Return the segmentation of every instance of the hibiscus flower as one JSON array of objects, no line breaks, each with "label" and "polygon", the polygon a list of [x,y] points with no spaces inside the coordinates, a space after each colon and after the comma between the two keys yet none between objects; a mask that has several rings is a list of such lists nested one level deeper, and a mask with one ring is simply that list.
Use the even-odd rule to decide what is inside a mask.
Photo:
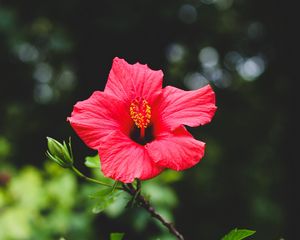
[{"label": "hibiscus flower", "polygon": [[162,88],[163,72],[152,70],[146,65],[138,63],[131,65],[124,60],[116,57],[113,62],[104,91],[96,91],[86,100],[77,102],[68,120],[73,128],[86,145],[98,151],[101,160],[101,169],[105,176],[126,183],[133,182],[135,178],[143,180],[153,178],[167,168],[179,171],[192,167],[200,161],[204,154],[205,143],[197,140],[187,131],[184,125],[195,127],[210,122],[216,110],[215,101],[215,95],[211,87],[207,85],[197,90],[191,91],[186,91],[170,86]]}]

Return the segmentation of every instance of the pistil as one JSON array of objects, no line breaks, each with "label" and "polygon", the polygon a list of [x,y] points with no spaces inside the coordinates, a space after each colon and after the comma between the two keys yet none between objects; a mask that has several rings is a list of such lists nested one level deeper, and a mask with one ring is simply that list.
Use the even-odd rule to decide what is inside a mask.
[{"label": "pistil", "polygon": [[145,129],[146,128],[142,127],[140,129],[140,137],[143,139],[145,136]]}]

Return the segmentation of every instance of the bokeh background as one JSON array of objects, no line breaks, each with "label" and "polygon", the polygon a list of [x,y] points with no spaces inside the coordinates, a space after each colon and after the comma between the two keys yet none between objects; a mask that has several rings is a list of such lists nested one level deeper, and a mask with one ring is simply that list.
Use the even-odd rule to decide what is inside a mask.
[{"label": "bokeh background", "polygon": [[125,239],[174,239],[142,209],[124,209],[127,199],[123,195],[103,213],[94,215],[89,193],[97,190],[97,186],[82,182],[69,171],[62,169],[45,159],[46,135],[62,140],[71,136],[76,157],[76,166],[86,173],[101,178],[99,171],[91,171],[84,166],[84,157],[97,154],[85,146],[66,121],[76,101],[87,99],[94,90],[103,90],[114,57],[118,56],[132,63],[136,62],[147,63],[151,68],[164,70],[164,84],[188,90],[197,89],[209,82],[216,92],[218,110],[211,124],[197,128],[189,129],[195,137],[207,143],[206,155],[198,165],[184,172],[167,171],[155,180],[144,182],[144,189],[151,195],[150,199],[166,218],[175,222],[181,232],[189,239],[219,239],[231,229],[236,227],[257,230],[254,239],[295,239],[298,219],[296,208],[298,204],[296,180],[300,158],[295,154],[298,147],[295,127],[298,123],[294,115],[296,108],[296,78],[298,70],[296,50],[296,9],[289,1],[227,0],[191,0],[177,1],[129,0],[125,1],[35,0],[19,1],[0,1],[0,236],[0,240],[13,239],[108,239],[110,232],[125,232]]}]

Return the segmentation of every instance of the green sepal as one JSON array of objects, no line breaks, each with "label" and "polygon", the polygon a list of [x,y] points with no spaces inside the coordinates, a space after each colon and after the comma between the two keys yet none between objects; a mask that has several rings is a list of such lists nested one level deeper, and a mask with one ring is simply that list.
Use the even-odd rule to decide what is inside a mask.
[{"label": "green sepal", "polygon": [[52,156],[49,151],[46,151],[46,157],[51,160],[55,162],[60,165],[61,165],[62,161],[62,160],[57,157]]}]

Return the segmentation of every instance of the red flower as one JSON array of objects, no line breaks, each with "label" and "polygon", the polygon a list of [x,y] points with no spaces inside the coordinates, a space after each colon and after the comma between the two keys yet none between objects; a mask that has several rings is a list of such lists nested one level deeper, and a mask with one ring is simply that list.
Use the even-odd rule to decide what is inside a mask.
[{"label": "red flower", "polygon": [[214,92],[209,85],[194,91],[186,91],[170,86],[162,88],[163,72],[151,70],[148,66],[137,63],[133,65],[128,64],[125,60],[115,57],[104,92],[95,91],[89,99],[76,103],[71,116],[68,120],[76,132],[89,147],[98,151],[101,159],[102,170],[105,176],[127,183],[137,178],[142,180],[152,178],[159,174],[163,169],[168,168],[176,170],[183,170],[191,167],[198,163],[204,154],[205,143],[194,139],[184,126],[185,125],[193,127],[205,124],[211,121],[216,109]]}]

